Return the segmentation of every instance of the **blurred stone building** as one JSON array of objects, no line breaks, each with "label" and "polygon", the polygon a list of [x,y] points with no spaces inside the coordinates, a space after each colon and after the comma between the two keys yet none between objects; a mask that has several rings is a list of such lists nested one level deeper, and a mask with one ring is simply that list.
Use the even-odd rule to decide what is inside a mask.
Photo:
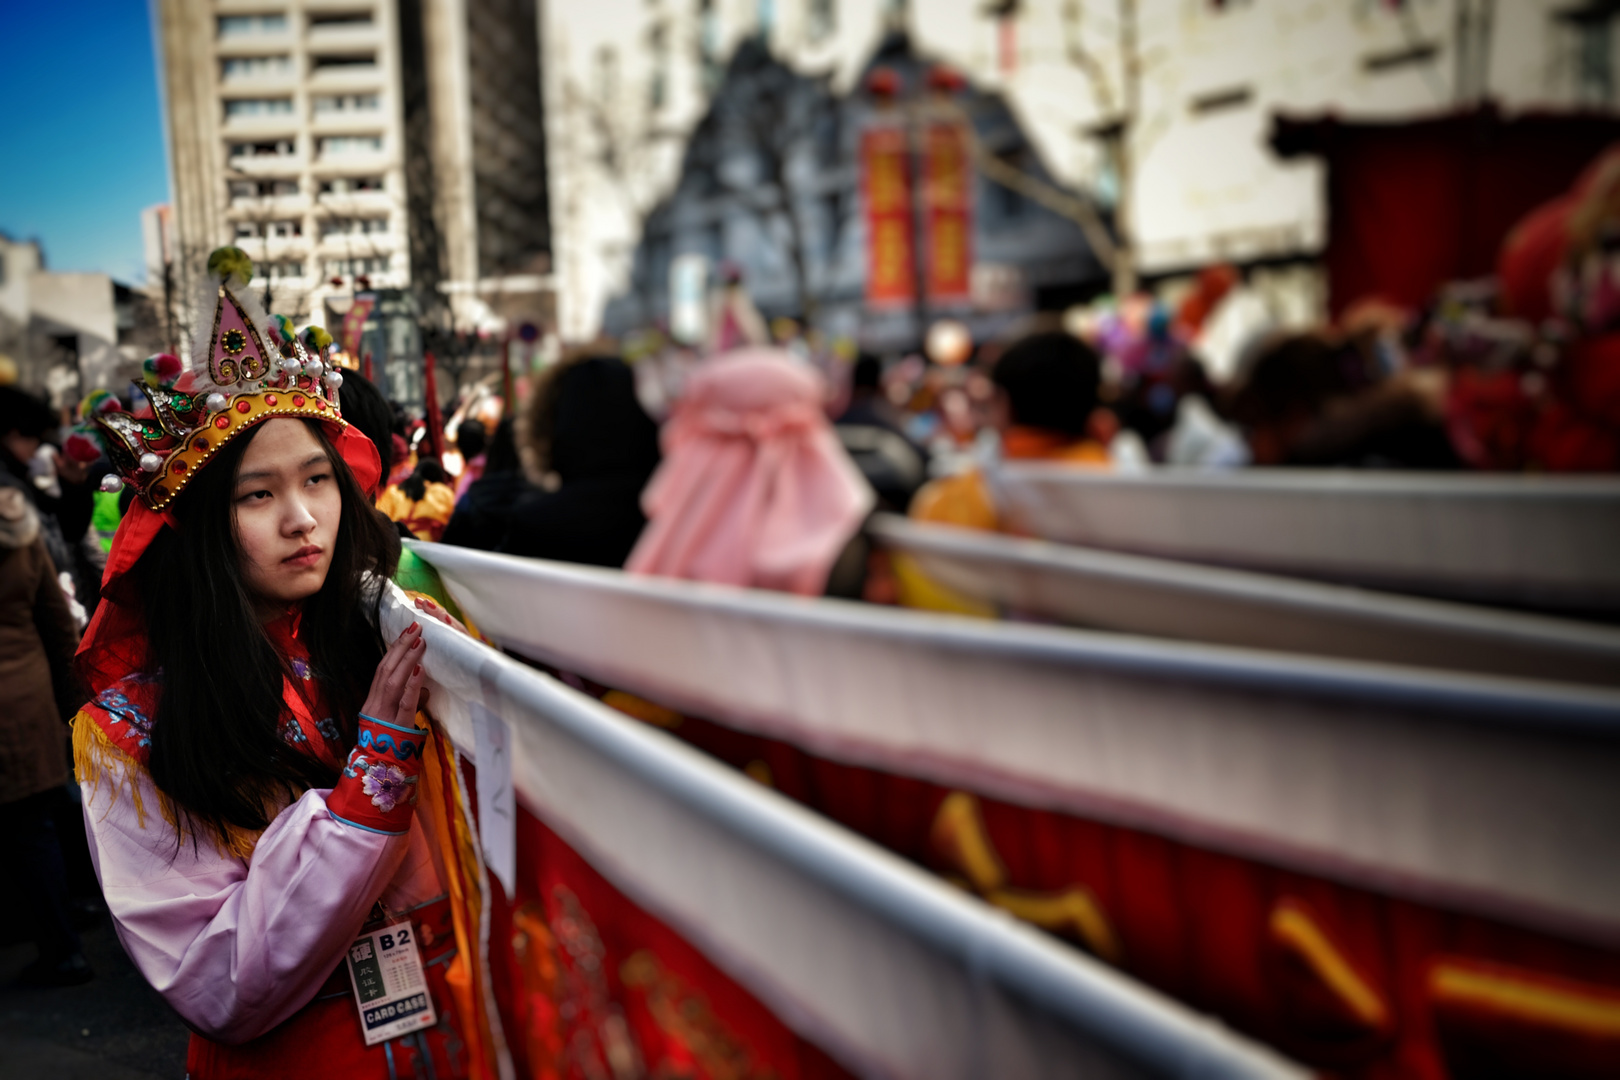
[{"label": "blurred stone building", "polygon": [[[342,317],[357,293],[377,292],[384,307],[411,312],[449,367],[472,360],[480,336],[501,335],[509,322],[548,319],[550,226],[537,0],[160,0],[158,8],[173,182],[174,261],[185,284],[212,247],[234,241],[253,257],[271,308],[329,326]],[[424,342],[390,330],[377,338],[391,363],[418,360]]]},{"label": "blurred stone building", "polygon": [[1129,279],[1164,287],[1215,261],[1242,266],[1253,302],[1281,322],[1308,322],[1326,310],[1320,257],[1329,225],[1324,166],[1319,160],[1278,158],[1267,141],[1279,113],[1397,122],[1464,110],[1490,99],[1507,112],[1613,110],[1620,99],[1620,36],[1612,31],[1618,8],[1607,0],[1342,0],[815,0],[603,0],[589,5],[552,4],[547,15],[559,300],[565,332],[593,333],[608,296],[626,290],[641,221],[671,193],[681,172],[685,141],[699,124],[739,41],[762,39],[776,59],[847,94],[888,31],[904,27],[919,53],[952,65],[984,92],[1000,95],[1029,139],[1040,170],[1114,213],[1127,244]]},{"label": "blurred stone building", "polygon": [[73,407],[88,390],[100,387],[117,388],[140,375],[140,360],[163,347],[158,308],[140,291],[97,272],[56,272],[49,270],[38,242],[16,241],[0,232],[0,353],[15,365],[18,386],[47,398],[57,408]]},{"label": "blurred stone building", "polygon": [[[948,316],[961,320],[981,339],[994,336],[1035,309],[1059,309],[1107,290],[1108,274],[1097,261],[1079,224],[978,173],[970,191],[975,276],[972,299],[943,304],[929,300],[874,310],[867,305],[867,224],[861,211],[859,141],[879,106],[861,87],[840,95],[827,79],[802,75],[772,56],[763,40],[741,42],[723,71],[709,109],[688,140],[675,190],[648,213],[626,291],[610,301],[603,320],[609,334],[671,321],[671,270],[676,260],[698,258],[713,272],[726,265],[740,272],[750,297],[767,319],[783,316],[811,322],[825,334],[855,339],[871,349],[904,349],[918,344],[929,321]],[[982,151],[1055,189],[1006,101],[967,84],[950,95],[950,108],[972,125]],[[895,32],[871,56],[868,67],[897,79],[899,104],[889,118],[924,106],[932,64],[912,50],[907,34]]]}]

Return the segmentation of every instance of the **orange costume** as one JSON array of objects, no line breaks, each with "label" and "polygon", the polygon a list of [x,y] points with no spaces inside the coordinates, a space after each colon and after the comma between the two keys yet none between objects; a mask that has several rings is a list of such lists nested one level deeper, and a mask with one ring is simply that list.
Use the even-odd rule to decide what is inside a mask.
[{"label": "orange costume", "polygon": [[[931,481],[918,491],[911,504],[908,516],[915,520],[988,531],[1003,531],[1004,525],[983,471],[977,468]],[[1082,467],[1106,467],[1110,461],[1107,449],[1095,440],[1015,424],[1002,433],[1002,454],[1008,460],[1065,462]],[[961,595],[930,580],[908,556],[896,555],[892,561],[901,606],[994,618],[998,612],[990,605]]]},{"label": "orange costume", "polygon": [[427,482],[422,499],[412,501],[399,485],[389,486],[377,500],[376,507],[392,520],[403,525],[419,540],[438,541],[442,536],[455,509],[455,493],[447,483]]}]

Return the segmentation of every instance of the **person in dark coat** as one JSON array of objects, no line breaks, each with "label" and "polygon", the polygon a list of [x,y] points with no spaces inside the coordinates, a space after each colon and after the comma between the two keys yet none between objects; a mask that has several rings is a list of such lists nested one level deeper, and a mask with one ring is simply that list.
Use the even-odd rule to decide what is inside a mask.
[{"label": "person in dark coat", "polygon": [[441,539],[443,543],[492,552],[502,550],[507,541],[513,508],[527,496],[543,492],[524,475],[516,443],[515,426],[511,416],[501,420],[484,452],[485,462],[482,475],[472,483],[458,501],[453,515]]},{"label": "person in dark coat", "polygon": [[639,496],[660,460],[658,428],[642,408],[636,396],[631,369],[617,356],[589,356],[561,362],[547,372],[532,399],[523,439],[530,471],[542,481],[513,504],[506,538],[499,550],[505,553],[621,568],[645,525]]},{"label": "person in dark coat", "polygon": [[836,422],[835,430],[842,444],[879,497],[879,508],[894,513],[904,513],[916,491],[927,479],[928,454],[906,435],[899,412],[884,396],[881,383],[882,365],[876,356],[862,353],[853,367],[850,403]]},{"label": "person in dark coat", "polygon": [[8,477],[0,479],[0,683],[6,699],[0,710],[0,854],[23,893],[40,955],[22,974],[21,981],[30,985],[69,985],[86,981],[94,975],[82,954],[70,917],[63,856],[54,824],[53,803],[68,778],[67,719],[79,697],[71,667],[79,635],[44,542],[39,517],[24,489]]},{"label": "person in dark coat", "polygon": [[100,564],[86,553],[84,541],[95,508],[88,467],[51,449],[56,481],[49,490],[35,483],[33,473],[35,458],[47,439],[60,425],[60,419],[46,402],[15,387],[0,387],[0,473],[25,492],[37,513],[45,546],[58,570],[70,573],[78,598],[88,611],[93,609],[99,592]]}]

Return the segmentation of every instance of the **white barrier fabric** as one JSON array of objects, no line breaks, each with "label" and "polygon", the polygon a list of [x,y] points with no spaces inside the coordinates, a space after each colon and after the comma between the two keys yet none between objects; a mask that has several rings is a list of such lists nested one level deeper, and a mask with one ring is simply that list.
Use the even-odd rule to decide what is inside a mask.
[{"label": "white barrier fabric", "polygon": [[885,547],[912,557],[931,578],[967,596],[1069,624],[1127,633],[1423,667],[1620,686],[1620,630],[1581,622],[1353,588],[917,522],[891,515],[878,515],[868,530]]},{"label": "white barrier fabric", "polygon": [[504,646],[680,710],[787,741],[837,760],[914,776],[1027,805],[1058,809],[1429,901],[1602,941],[1620,938],[1620,692],[1301,657],[1064,629],[1008,624],[624,575],[619,572],[416,544],[480,628]]},{"label": "white barrier fabric", "polygon": [[998,503],[1015,531],[1067,543],[1423,593],[1497,602],[1577,609],[1620,609],[1620,562],[1612,554],[1620,529],[1620,478],[1398,473],[1339,470],[1249,469],[1229,473],[1166,468],[1130,474],[1021,462],[1004,464],[990,474]]},{"label": "white barrier fabric", "polygon": [[[428,647],[423,658],[434,714],[463,755],[474,753],[473,712],[483,706],[511,725],[512,779],[523,802],[618,888],[680,932],[790,1025],[863,1075],[877,1077],[1304,1077],[1288,1062],[972,899],[670,738],[435,622],[423,620]],[[419,616],[401,593],[392,588],[384,609],[384,630],[390,637]]]}]

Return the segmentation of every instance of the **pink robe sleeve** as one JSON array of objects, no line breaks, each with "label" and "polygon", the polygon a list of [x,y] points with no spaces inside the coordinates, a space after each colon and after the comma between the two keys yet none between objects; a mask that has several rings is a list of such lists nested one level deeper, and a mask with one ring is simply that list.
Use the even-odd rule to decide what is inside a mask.
[{"label": "pink robe sleeve", "polygon": [[[265,828],[248,863],[221,850],[205,836],[176,844],[175,830],[156,812],[160,796],[143,768],[85,786],[84,811],[91,855],[121,942],[146,979],[195,1031],[215,1041],[236,1045],[268,1032],[305,1005],[334,970],[374,904],[407,863],[404,876],[434,877],[412,805],[424,734],[367,720],[361,724],[363,745],[356,746],[335,789],[306,791]],[[143,826],[132,783],[146,812]]]},{"label": "pink robe sleeve", "polygon": [[104,782],[86,790],[84,808],[92,858],[121,942],[141,973],[194,1030],[215,1041],[237,1045],[271,1030],[306,1004],[336,967],[371,908],[399,868],[410,846],[408,836],[391,836],[341,823],[327,812],[325,791],[311,790],[280,813],[260,837],[250,864],[223,852],[205,838],[176,847],[174,830],[155,812],[159,796],[144,771],[132,770],[147,811],[145,828],[138,822],[133,799],[125,785]]}]

